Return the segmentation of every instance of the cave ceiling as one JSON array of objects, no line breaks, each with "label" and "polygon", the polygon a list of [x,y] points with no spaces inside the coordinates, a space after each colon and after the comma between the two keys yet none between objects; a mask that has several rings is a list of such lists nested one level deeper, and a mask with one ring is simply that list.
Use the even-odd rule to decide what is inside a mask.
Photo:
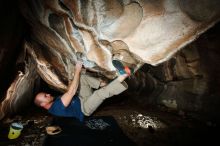
[{"label": "cave ceiling", "polygon": [[[59,91],[64,92],[67,88],[69,82],[72,78],[75,63],[79,58],[83,60],[85,68],[90,71],[106,77],[113,80],[117,75],[115,69],[111,62],[114,56],[123,61],[129,66],[134,67],[136,71],[144,64],[149,64],[155,66],[167,60],[180,49],[193,41],[201,34],[210,28],[219,21],[220,12],[219,7],[220,4],[218,0],[196,0],[192,1],[188,0],[93,0],[24,0],[19,2],[21,12],[30,28],[30,37],[25,39],[23,45],[23,58],[25,65],[23,72],[18,72],[17,77],[8,89],[0,107],[3,114],[0,116],[4,118],[4,113],[21,101],[28,95],[33,96],[32,91],[39,77],[43,79],[50,86]],[[127,60],[126,55],[132,56]],[[17,107],[11,111],[16,111]]]}]

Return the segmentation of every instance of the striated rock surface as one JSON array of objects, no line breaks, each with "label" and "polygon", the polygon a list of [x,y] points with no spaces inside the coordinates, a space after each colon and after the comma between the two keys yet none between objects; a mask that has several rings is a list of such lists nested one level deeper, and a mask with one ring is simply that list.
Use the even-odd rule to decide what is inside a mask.
[{"label": "striated rock surface", "polygon": [[[24,41],[24,49],[26,53],[24,75],[17,77],[10,86],[4,97],[0,107],[9,107],[5,99],[10,99],[14,105],[18,105],[17,99],[24,101],[26,97],[24,93],[33,91],[33,85],[35,81],[39,76],[51,87],[61,92],[66,91],[69,81],[73,78],[71,75],[74,70],[74,65],[77,59],[82,59],[86,69],[93,72],[100,76],[104,76],[107,78],[112,79],[117,76],[114,66],[112,64],[112,59],[116,58],[121,60],[129,66],[134,67],[136,71],[145,63],[155,66],[170,59],[176,52],[197,38],[202,33],[219,21],[220,11],[218,7],[220,4],[219,0],[201,0],[190,1],[188,0],[158,0],[154,1],[150,0],[71,0],[24,0],[19,2],[22,13],[30,27],[30,35]],[[195,56],[188,57],[187,65],[190,70],[181,70],[182,60],[181,56],[175,60],[175,65],[176,77],[182,77],[187,78],[193,75],[201,75],[197,70],[197,62],[191,61],[197,58],[195,51]],[[172,80],[173,78],[169,69],[165,69],[167,80]],[[16,95],[10,95],[11,88],[16,91]],[[167,62],[165,66],[170,66],[173,62]],[[27,81],[21,82],[21,78]],[[5,115],[3,111],[1,118]],[[27,88],[22,88],[22,86],[27,86]],[[24,85],[26,82],[31,84]],[[30,94],[29,98],[34,97]],[[19,86],[14,86],[18,84],[19,82]]]},{"label": "striated rock surface", "polygon": [[[73,70],[74,64],[77,59],[77,53],[81,53],[86,68],[99,73],[111,79],[115,77],[115,69],[112,64],[112,58],[115,56],[129,64],[139,68],[142,64],[147,63],[152,65],[156,65],[169,59],[176,51],[192,41],[200,34],[215,24],[219,19],[219,10],[216,5],[220,2],[203,0],[203,4],[199,1],[195,1],[191,3],[189,1],[173,0],[161,0],[153,1],[147,0],[143,1],[104,0],[88,1],[66,0],[38,0],[36,1],[23,1],[21,5],[23,14],[31,26],[31,39],[28,43],[33,44],[32,48],[39,60],[37,63],[47,62],[43,72],[39,66],[38,71],[41,77],[45,79],[47,83],[58,89],[63,88],[49,80],[50,76],[56,76],[62,86],[66,85],[71,78],[71,73]],[[126,60],[124,54],[119,52],[122,50],[128,51],[132,59]]]}]

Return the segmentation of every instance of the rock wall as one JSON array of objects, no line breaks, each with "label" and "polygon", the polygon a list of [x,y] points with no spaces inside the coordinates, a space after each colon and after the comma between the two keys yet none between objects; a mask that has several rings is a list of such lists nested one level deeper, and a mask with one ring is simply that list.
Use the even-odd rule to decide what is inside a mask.
[{"label": "rock wall", "polygon": [[[187,1],[183,0],[99,0],[92,1],[66,0],[20,0],[19,3],[4,2],[1,14],[5,20],[1,28],[4,33],[1,34],[1,42],[0,58],[1,80],[4,80],[1,84],[3,88],[1,92],[1,105],[0,103],[1,114],[0,119],[9,113],[13,113],[17,111],[24,105],[28,105],[33,97],[36,84],[40,76],[51,88],[61,92],[65,92],[67,88],[68,84],[71,80],[75,62],[79,59],[83,60],[85,68],[97,75],[112,79],[118,75],[112,63],[112,59],[118,59],[136,71],[144,64],[149,64],[155,66],[150,69],[148,73],[140,73],[148,79],[146,80],[136,80],[136,84],[142,83],[147,86],[151,82],[151,86],[146,90],[149,97],[157,97],[156,103],[170,105],[174,108],[179,107],[183,109],[195,110],[199,110],[203,107],[203,103],[198,102],[209,89],[208,76],[201,66],[201,56],[198,50],[198,46],[190,45],[189,49],[185,49],[175,54],[179,50],[196,39],[200,35],[219,21],[220,11],[218,7],[220,3],[218,0]],[[23,40],[25,30],[30,30]],[[23,18],[24,16],[28,25],[24,25]],[[23,17],[19,14],[18,5],[23,16]],[[4,81],[5,76],[10,80]],[[195,95],[196,99],[190,98]]]},{"label": "rock wall", "polygon": [[190,114],[195,113],[203,115],[205,117],[211,117],[217,119],[220,115],[220,97],[219,99],[220,91],[220,77],[219,79],[220,70],[218,66],[220,65],[220,54],[219,50],[220,42],[219,44],[220,36],[220,25],[218,24],[200,37],[198,40],[187,46],[183,49],[179,51],[174,55],[167,61],[157,66],[153,66],[145,65],[139,70],[134,78],[133,77],[130,84],[131,90],[126,94],[131,95],[132,93],[133,100],[140,104],[140,106],[147,107],[151,105],[161,105],[175,111],[183,111]]},{"label": "rock wall", "polygon": [[[157,65],[169,59],[177,51],[197,38],[202,33],[219,21],[220,11],[216,6],[220,1],[214,1],[203,0],[203,2],[195,1],[194,2],[178,0],[160,0],[156,1],[146,0],[99,0],[95,1],[49,0],[39,0],[31,1],[27,0],[21,2],[22,13],[31,27],[31,39],[27,44],[32,52],[30,53],[36,62],[39,75],[49,84],[58,90],[65,91],[68,83],[72,77],[71,75],[74,68],[74,64],[77,59],[77,54],[83,54],[79,57],[84,60],[84,66],[88,69],[103,75],[111,79],[116,77],[116,70],[112,64],[112,59],[115,58],[122,60],[137,70],[140,66],[146,63],[153,65]],[[123,54],[121,51],[129,52]],[[53,76],[54,80],[49,79]]]}]

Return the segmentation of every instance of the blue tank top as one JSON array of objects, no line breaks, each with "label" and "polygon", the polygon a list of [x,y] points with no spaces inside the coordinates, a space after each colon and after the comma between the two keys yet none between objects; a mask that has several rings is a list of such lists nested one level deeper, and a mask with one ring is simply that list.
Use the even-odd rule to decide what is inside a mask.
[{"label": "blue tank top", "polygon": [[83,121],[84,117],[84,115],[81,109],[81,105],[80,100],[78,96],[74,96],[70,104],[69,104],[66,108],[62,102],[60,97],[57,97],[52,105],[49,109],[48,112],[52,114],[53,115],[63,117],[73,117],[79,119],[81,121]]}]

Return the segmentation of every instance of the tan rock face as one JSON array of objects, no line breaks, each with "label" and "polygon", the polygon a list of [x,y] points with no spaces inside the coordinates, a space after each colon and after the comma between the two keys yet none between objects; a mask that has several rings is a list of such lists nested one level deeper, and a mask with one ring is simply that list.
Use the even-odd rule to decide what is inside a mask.
[{"label": "tan rock face", "polygon": [[[156,1],[144,0],[135,1],[111,0],[82,1],[72,0],[38,0],[30,2],[23,2],[22,9],[24,15],[32,27],[32,39],[35,43],[31,49],[37,63],[37,68],[40,75],[48,83],[58,89],[64,89],[71,77],[71,73],[74,67],[74,64],[77,59],[76,53],[79,52],[83,54],[84,64],[86,68],[102,74],[110,78],[115,78],[115,69],[112,64],[112,57],[117,54],[121,60],[127,58],[123,54],[117,53],[124,49],[128,51],[132,57],[131,61],[125,60],[123,61],[137,66],[144,63],[155,65],[167,60],[179,49],[192,41],[200,34],[206,30],[219,20],[219,11],[216,6],[220,2],[204,0],[201,4],[199,0],[194,2],[178,0],[160,0]],[[50,81],[51,76],[61,83]],[[205,17],[207,14],[211,17]],[[204,18],[200,18],[202,14]],[[33,42],[28,43],[33,44]]]},{"label": "tan rock face", "polygon": [[[153,65],[157,65],[167,60],[178,50],[194,40],[199,35],[218,22],[220,13],[218,7],[220,4],[218,0],[211,1],[207,0],[200,1],[198,0],[193,1],[175,0],[159,0],[155,1],[149,0],[96,0],[92,1],[70,0],[26,0],[21,2],[21,10],[24,16],[31,27],[31,38],[25,42],[24,48],[27,52],[27,56],[33,60],[32,64],[36,69],[38,75],[52,87],[62,92],[66,90],[68,83],[72,78],[72,73],[74,70],[74,65],[78,57],[83,59],[85,67],[89,70],[105,76],[110,79],[117,77],[112,61],[114,57],[120,59],[137,70],[145,63]],[[21,89],[17,88],[14,90],[19,93]],[[77,56],[77,53],[81,53],[81,56]],[[18,81],[16,79],[11,86]],[[5,96],[9,98],[9,93]]]}]

